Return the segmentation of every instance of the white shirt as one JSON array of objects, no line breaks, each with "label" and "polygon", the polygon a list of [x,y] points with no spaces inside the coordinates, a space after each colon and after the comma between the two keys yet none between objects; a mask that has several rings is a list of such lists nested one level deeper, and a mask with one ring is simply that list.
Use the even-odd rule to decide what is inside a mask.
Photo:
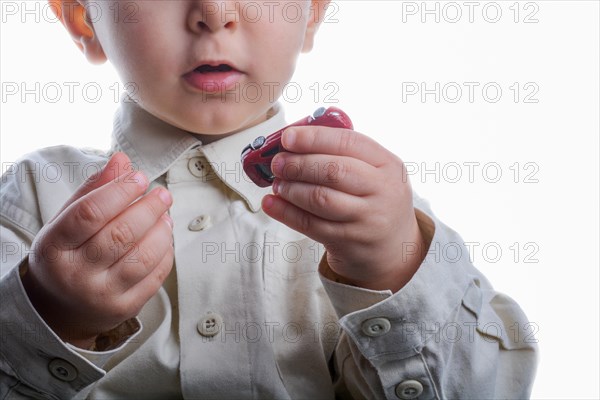
[{"label": "white shirt", "polygon": [[[398,292],[368,290],[331,281],[317,272],[324,247],[265,215],[260,208],[261,198],[272,189],[256,187],[242,171],[239,152],[255,138],[285,126],[284,113],[277,104],[264,123],[204,146],[192,135],[160,121],[132,102],[123,101],[115,119],[112,151],[104,152],[61,146],[44,149],[25,156],[2,176],[0,216],[2,245],[0,399],[27,398],[158,398],[336,398],[528,398],[535,373],[537,348],[522,310],[510,298],[494,291],[486,279],[472,265],[461,237],[434,217],[427,203],[415,195],[414,204],[419,226],[431,250],[410,282]],[[146,304],[139,316],[106,335],[109,345],[102,351],[85,351],[60,341],[30,305],[20,280],[35,235],[85,179],[104,165],[113,151],[124,151],[153,184],[167,187],[174,199],[170,212],[174,225],[175,266],[160,291]],[[461,247],[463,257],[447,261],[439,249],[450,243]]]}]

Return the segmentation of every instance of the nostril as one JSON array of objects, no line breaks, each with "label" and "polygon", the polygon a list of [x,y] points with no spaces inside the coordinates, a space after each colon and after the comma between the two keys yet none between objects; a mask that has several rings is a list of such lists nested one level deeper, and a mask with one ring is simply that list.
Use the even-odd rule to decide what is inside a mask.
[{"label": "nostril", "polygon": [[202,21],[198,21],[197,24],[197,26],[201,31],[210,30],[210,29],[206,23]]},{"label": "nostril", "polygon": [[[215,30],[211,28],[211,26],[205,22],[201,21],[197,21],[196,25],[199,32],[209,31],[211,32]],[[234,29],[236,25],[236,21],[228,21],[224,26],[225,29]]]}]

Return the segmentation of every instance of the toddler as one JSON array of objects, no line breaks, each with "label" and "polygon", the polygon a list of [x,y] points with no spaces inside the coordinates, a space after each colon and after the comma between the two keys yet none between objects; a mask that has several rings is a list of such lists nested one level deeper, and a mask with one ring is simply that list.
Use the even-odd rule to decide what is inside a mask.
[{"label": "toddler", "polygon": [[[383,399],[522,398],[529,396],[536,365],[536,347],[522,335],[528,321],[514,300],[496,292],[466,258],[450,262],[427,250],[453,243],[465,249],[459,236],[435,217],[426,202],[413,195],[402,160],[367,136],[351,130],[323,127],[296,127],[284,131],[283,148],[270,165],[276,178],[272,188],[259,188],[242,173],[239,153],[249,142],[287,125],[278,98],[292,76],[299,53],[310,51],[330,0],[238,1],[179,0],[175,1],[110,0],[92,3],[99,18],[89,18],[92,0],[51,0],[54,9],[81,52],[94,64],[110,60],[124,82],[135,83],[135,93],[124,94],[114,121],[112,149],[106,152],[58,146],[30,153],[3,176],[1,193],[2,279],[0,391],[2,399],[231,398],[379,398]],[[35,166],[51,163],[63,167],[61,179],[50,182],[37,176]],[[249,84],[272,88],[272,93],[251,101],[235,93]],[[240,10],[251,5],[255,11],[252,20]],[[134,9],[134,20],[124,18]]]}]

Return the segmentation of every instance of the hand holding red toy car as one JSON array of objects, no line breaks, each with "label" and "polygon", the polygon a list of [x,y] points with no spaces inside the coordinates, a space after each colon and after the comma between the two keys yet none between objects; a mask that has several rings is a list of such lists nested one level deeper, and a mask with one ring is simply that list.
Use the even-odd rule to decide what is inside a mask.
[{"label": "hand holding red toy car", "polygon": [[354,131],[348,116],[337,108],[318,109],[313,116],[303,119],[265,138],[261,136],[243,150],[244,171],[260,186],[265,187],[273,184],[273,194],[263,197],[262,209],[269,216],[323,244],[327,252],[321,271],[326,277],[344,283],[371,289],[397,291],[407,283],[417,270],[426,254],[427,249],[418,224],[412,201],[412,192],[403,161],[369,137]]}]

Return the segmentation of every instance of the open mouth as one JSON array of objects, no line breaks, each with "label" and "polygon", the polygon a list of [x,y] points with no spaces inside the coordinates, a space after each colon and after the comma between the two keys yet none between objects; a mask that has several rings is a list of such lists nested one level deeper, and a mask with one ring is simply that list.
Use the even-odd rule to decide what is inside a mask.
[{"label": "open mouth", "polygon": [[226,62],[216,61],[207,61],[194,69],[183,76],[188,83],[194,87],[204,92],[212,93],[223,92],[233,88],[236,83],[243,77],[244,73]]},{"label": "open mouth", "polygon": [[213,65],[204,64],[194,69],[194,72],[203,73],[227,72],[231,72],[236,70],[235,69],[229,65],[225,64]]}]

